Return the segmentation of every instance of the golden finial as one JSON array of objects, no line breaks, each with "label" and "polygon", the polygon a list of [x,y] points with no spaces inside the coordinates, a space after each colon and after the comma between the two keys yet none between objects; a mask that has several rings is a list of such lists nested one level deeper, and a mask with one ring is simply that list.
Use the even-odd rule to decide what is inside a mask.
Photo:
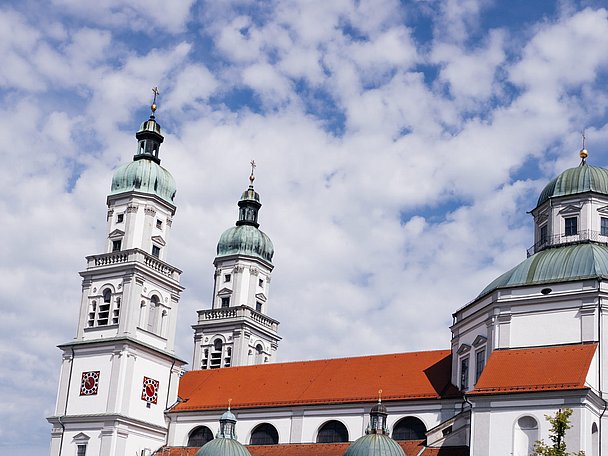
[{"label": "golden finial", "polygon": [[588,152],[585,148],[585,139],[586,141],[585,131],[583,130],[581,134],[582,138],[582,147],[579,153],[579,155],[583,162],[584,163],[586,158],[588,157]]},{"label": "golden finial", "polygon": [[157,106],[156,101],[157,97],[160,93],[158,89],[159,88],[155,86],[152,90],[152,91],[154,94],[153,102],[151,106],[152,115],[154,115],[155,111],[157,110]]},{"label": "golden finial", "polygon": [[255,179],[254,172],[254,171],[256,167],[255,161],[253,159],[250,163],[251,167],[251,173],[249,177],[250,183],[252,186]]},{"label": "golden finial", "polygon": [[228,411],[232,410],[231,409],[231,406],[232,398],[229,398],[228,401]]},{"label": "golden finial", "polygon": [[379,389],[378,392],[378,403],[381,403],[382,401],[382,389]]}]

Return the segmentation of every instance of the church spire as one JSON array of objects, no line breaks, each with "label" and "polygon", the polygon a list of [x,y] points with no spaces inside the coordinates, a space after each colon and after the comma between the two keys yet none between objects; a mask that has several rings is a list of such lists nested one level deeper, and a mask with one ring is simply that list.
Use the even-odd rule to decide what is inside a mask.
[{"label": "church spire", "polygon": [[150,107],[151,111],[151,114],[148,120],[142,123],[139,130],[136,134],[136,137],[138,141],[138,148],[137,152],[134,156],[134,160],[148,159],[160,164],[159,152],[160,144],[165,140],[161,133],[161,128],[155,119],[155,113],[157,109],[157,105],[156,103],[157,97],[160,93],[157,87],[152,88],[154,96],[153,101]]}]

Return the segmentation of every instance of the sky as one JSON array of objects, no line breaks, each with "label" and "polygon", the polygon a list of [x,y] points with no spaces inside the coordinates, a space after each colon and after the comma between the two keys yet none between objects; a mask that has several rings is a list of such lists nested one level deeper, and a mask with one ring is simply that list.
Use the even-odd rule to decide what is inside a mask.
[{"label": "sky", "polygon": [[608,166],[608,14],[603,1],[452,0],[164,1],[3,0],[0,4],[0,296],[0,453],[23,456],[47,454],[51,429],[45,418],[53,414],[61,359],[57,346],[75,336],[81,290],[78,272],[85,268],[85,256],[103,252],[106,241],[106,200],[113,170],[131,160],[136,148],[135,132],[149,114],[153,86],[159,86],[157,120],[163,127],[162,165],[172,173],[179,187],[167,261],[183,270],[176,355],[191,360],[196,310],[211,307],[214,249],[221,233],[237,221],[237,199],[248,184],[249,161],[256,160],[256,189],[261,195],[260,227],[274,240],[274,269],[269,297],[270,316],[280,321],[279,361],[449,348],[452,312],[471,301],[494,278],[525,259],[526,248],[533,244],[531,210],[543,186],[562,170],[578,165],[583,129],[591,165]]}]

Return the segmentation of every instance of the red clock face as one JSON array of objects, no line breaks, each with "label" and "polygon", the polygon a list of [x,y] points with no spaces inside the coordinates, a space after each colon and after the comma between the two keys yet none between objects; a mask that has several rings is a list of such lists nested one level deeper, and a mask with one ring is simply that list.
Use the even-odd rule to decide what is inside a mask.
[{"label": "red clock face", "polygon": [[158,396],[159,381],[146,377],[144,377],[143,381],[141,399],[149,403],[157,404]]},{"label": "red clock face", "polygon": [[82,396],[89,396],[96,395],[98,391],[100,371],[90,371],[82,373],[81,381],[80,394]]}]

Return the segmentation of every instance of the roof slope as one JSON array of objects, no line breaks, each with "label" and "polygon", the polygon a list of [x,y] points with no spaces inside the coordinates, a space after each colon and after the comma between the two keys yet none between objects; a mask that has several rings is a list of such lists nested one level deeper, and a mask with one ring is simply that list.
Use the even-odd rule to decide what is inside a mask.
[{"label": "roof slope", "polygon": [[[331,444],[291,444],[252,446],[246,447],[252,456],[343,456],[343,455],[350,443],[335,443]],[[422,441],[398,441],[399,444],[407,456],[416,456],[420,454],[422,456],[469,456],[468,447],[424,448]],[[168,447],[157,452],[155,456],[194,456],[198,448]]]},{"label": "roof slope", "polygon": [[604,194],[608,194],[608,170],[602,168],[589,165],[585,162],[578,166],[566,170],[548,183],[542,191],[537,202],[537,207],[541,205],[551,198],[572,195],[591,191]]},{"label": "roof slope", "polygon": [[608,246],[591,243],[583,243],[574,245],[566,245],[541,251],[531,256],[512,269],[501,275],[487,286],[477,297],[481,297],[498,288],[557,282],[602,277],[608,277]]},{"label": "roof slope", "polygon": [[235,367],[187,372],[181,380],[178,395],[184,401],[174,406],[172,411],[225,409],[228,398],[232,398],[232,408],[244,408],[314,404],[349,403],[376,401],[379,388],[383,390],[382,396],[384,401],[411,399],[438,398],[459,395],[458,390],[450,384],[451,366],[449,350],[431,351],[297,362]]},{"label": "roof slope", "polygon": [[585,381],[597,345],[597,343],[535,348],[495,350],[491,355],[471,395],[494,394],[517,392],[530,392],[542,390],[573,390],[586,388]]}]

